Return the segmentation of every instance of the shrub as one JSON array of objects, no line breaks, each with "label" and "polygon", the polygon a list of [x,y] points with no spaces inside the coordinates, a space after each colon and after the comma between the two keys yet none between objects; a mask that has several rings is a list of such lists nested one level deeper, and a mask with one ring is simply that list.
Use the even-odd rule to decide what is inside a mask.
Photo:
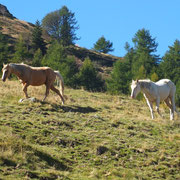
[{"label": "shrub", "polygon": [[72,87],[76,87],[77,85],[77,77],[78,69],[76,64],[75,59],[74,57],[67,57],[66,53],[65,52],[64,48],[61,44],[56,41],[49,47],[49,48],[46,55],[44,57],[42,61],[42,63],[44,66],[48,66],[55,70],[59,70],[61,74],[63,77],[65,85]]},{"label": "shrub", "polygon": [[98,91],[104,90],[104,82],[93,65],[93,64],[89,58],[86,58],[83,64],[83,66],[82,66],[78,75],[78,79],[80,83],[80,85],[84,87],[85,90]]},{"label": "shrub", "polygon": [[113,69],[111,75],[111,76],[106,82],[107,86],[107,90],[112,94],[121,94],[119,93],[128,94],[129,92],[129,86],[132,76],[131,77],[131,72],[129,70],[129,64],[126,62],[122,62],[119,60],[114,64]]}]

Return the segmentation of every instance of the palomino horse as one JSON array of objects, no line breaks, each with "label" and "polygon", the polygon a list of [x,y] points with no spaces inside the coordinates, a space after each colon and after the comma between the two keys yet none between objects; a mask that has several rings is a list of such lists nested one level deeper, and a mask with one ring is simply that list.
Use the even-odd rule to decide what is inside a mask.
[{"label": "palomino horse", "polygon": [[[61,75],[58,71],[53,71],[51,68],[47,67],[33,67],[23,64],[17,64],[11,63],[5,65],[4,63],[2,71],[3,72],[2,77],[2,81],[6,82],[5,81],[7,77],[8,78],[11,73],[15,74],[21,81],[23,85],[23,90],[25,94],[26,98],[28,98],[27,89],[28,86],[30,85],[35,86],[39,86],[45,84],[46,88],[45,96],[43,100],[44,102],[48,94],[50,89],[55,92],[59,95],[62,101],[62,104],[64,104],[64,84],[63,79]],[[60,83],[59,87],[60,91],[59,90],[55,88],[53,84],[56,78],[56,76]]]},{"label": "palomino horse", "polygon": [[156,109],[159,115],[162,117],[162,116],[159,110],[159,105],[161,101],[164,101],[169,108],[170,110],[170,120],[173,120],[174,118],[174,111],[175,111],[179,114],[175,106],[175,97],[176,87],[172,81],[168,79],[162,79],[157,82],[153,82],[149,80],[135,80],[137,81],[132,80],[131,87],[132,90],[131,95],[132,98],[136,98],[137,94],[141,91],[142,91],[149,107],[151,114],[153,120],[154,118],[153,107],[152,103],[155,102],[156,102]]}]

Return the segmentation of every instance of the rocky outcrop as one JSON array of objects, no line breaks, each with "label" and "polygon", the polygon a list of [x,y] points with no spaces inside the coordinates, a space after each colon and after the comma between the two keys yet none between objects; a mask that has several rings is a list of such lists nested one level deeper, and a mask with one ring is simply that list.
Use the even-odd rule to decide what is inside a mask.
[{"label": "rocky outcrop", "polygon": [[13,19],[16,18],[8,11],[7,7],[1,4],[0,5],[0,16],[3,16]]}]

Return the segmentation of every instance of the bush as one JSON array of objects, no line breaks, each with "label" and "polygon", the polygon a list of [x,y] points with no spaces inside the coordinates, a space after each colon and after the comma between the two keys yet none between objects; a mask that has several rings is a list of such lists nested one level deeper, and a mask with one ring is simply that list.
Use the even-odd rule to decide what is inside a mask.
[{"label": "bush", "polygon": [[36,67],[40,67],[41,66],[41,62],[43,57],[42,52],[39,48],[34,54],[34,57],[32,61],[32,66]]},{"label": "bush", "polygon": [[79,81],[81,86],[83,86],[85,90],[98,91],[104,90],[104,82],[101,77],[96,70],[93,65],[90,59],[88,58],[86,58],[83,64],[83,66],[82,66],[78,75],[78,79]]},{"label": "bush", "polygon": [[180,107],[180,80],[179,80],[176,85],[176,97],[175,101],[177,106]]},{"label": "bush", "polygon": [[61,74],[63,77],[65,85],[72,87],[77,87],[77,77],[78,69],[76,64],[75,59],[74,57],[67,57],[66,53],[65,52],[64,48],[61,44],[56,41],[49,47],[49,48],[46,55],[44,57],[42,61],[42,65],[50,67],[55,70],[59,70]]},{"label": "bush", "polygon": [[129,70],[129,64],[127,62],[123,62],[119,60],[114,64],[113,69],[111,75],[111,76],[106,82],[107,86],[107,90],[112,94],[121,94],[119,93],[128,94],[129,92],[129,86],[132,78],[131,73]]},{"label": "bush", "polygon": [[78,73],[79,71],[74,57],[73,56],[69,56],[64,59],[63,59],[60,61],[61,63],[59,67],[59,70],[64,79],[65,85],[66,85],[73,88],[77,88],[79,85],[78,77]]}]

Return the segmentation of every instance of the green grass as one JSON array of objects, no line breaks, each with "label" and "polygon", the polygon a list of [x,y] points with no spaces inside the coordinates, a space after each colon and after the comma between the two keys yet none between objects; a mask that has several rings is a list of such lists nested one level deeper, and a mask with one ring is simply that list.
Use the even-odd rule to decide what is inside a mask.
[{"label": "green grass", "polygon": [[[0,82],[0,179],[75,179],[79,180],[110,179],[108,180],[125,179],[180,179],[179,171],[180,161],[180,132],[179,125],[170,121],[168,110],[162,105],[160,109],[165,116],[165,119],[160,119],[156,112],[156,119],[151,121],[149,109],[144,102],[133,100],[126,96],[114,96],[103,93],[92,93],[81,90],[65,89],[65,94],[69,97],[64,106],[61,106],[60,100],[52,91],[44,104],[40,101],[32,103],[28,102],[18,103],[18,100],[24,96],[18,81],[8,81],[5,83]],[[39,99],[43,99],[44,87],[29,87],[28,91],[30,95]]]}]

